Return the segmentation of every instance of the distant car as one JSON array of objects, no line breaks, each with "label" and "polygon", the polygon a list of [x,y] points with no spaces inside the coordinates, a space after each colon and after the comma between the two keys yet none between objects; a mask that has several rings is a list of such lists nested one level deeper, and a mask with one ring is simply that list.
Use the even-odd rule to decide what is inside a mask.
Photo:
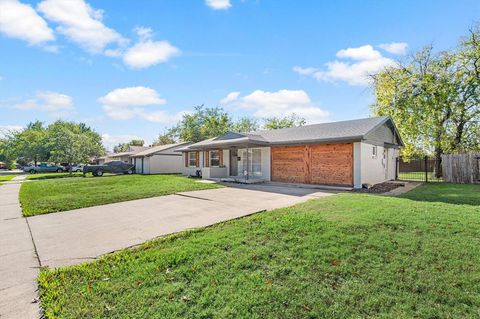
[{"label": "distant car", "polygon": [[134,174],[134,165],[120,161],[112,161],[101,165],[85,165],[82,172],[87,173],[91,172],[95,176],[101,176],[105,173],[113,173]]},{"label": "distant car", "polygon": [[33,174],[41,172],[56,172],[60,173],[66,171],[64,167],[59,165],[55,165],[44,163],[42,163],[37,166],[32,165],[30,164],[24,167],[23,166],[23,171]]},{"label": "distant car", "polygon": [[85,165],[83,164],[76,164],[78,165],[74,165],[70,168],[70,172],[83,172],[83,169]]}]

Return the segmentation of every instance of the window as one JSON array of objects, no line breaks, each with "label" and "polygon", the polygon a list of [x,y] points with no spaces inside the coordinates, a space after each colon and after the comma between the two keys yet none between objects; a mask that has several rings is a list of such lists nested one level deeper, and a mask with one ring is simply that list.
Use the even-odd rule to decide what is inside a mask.
[{"label": "window", "polygon": [[220,154],[219,150],[214,150],[210,151],[210,166],[213,167],[219,167],[220,165]]},{"label": "window", "polygon": [[372,149],[372,157],[376,157],[377,155],[377,146],[373,146]]},{"label": "window", "polygon": [[249,149],[247,154],[247,150],[243,150],[241,151],[242,157],[241,155],[242,161],[242,173],[243,175],[245,171],[248,171],[248,175],[251,177],[262,177],[263,173],[262,174],[261,155],[261,149]]},{"label": "window", "polygon": [[196,152],[189,152],[188,155],[189,162],[189,166],[195,166],[196,168],[197,164],[197,159]]},{"label": "window", "polygon": [[262,176],[261,163],[261,150],[259,149],[253,149],[252,152],[252,172],[253,176]]}]

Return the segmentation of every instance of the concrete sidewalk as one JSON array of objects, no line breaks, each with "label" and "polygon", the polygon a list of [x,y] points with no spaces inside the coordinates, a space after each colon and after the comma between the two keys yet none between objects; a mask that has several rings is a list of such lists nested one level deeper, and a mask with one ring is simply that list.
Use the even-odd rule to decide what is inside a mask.
[{"label": "concrete sidewalk", "polygon": [[22,182],[25,176],[17,176],[12,181],[0,186],[0,318],[4,319],[9,318],[40,318],[40,312],[38,304],[37,285],[36,279],[39,272],[39,264],[26,219],[22,217],[18,196],[19,190]]},{"label": "concrete sidewalk", "polygon": [[92,260],[103,254],[140,244],[157,237],[193,228],[203,227],[265,210],[288,206],[313,198],[331,195],[335,193],[309,189],[259,185],[237,186],[216,189],[181,193],[173,195],[137,200],[31,217],[28,220],[42,266],[59,267]]}]

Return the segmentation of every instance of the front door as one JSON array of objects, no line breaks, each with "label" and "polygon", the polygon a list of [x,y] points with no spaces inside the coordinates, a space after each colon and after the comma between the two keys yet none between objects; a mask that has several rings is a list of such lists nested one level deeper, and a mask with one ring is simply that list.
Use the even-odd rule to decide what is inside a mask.
[{"label": "front door", "polygon": [[238,176],[238,150],[236,149],[230,149],[230,172],[230,176]]}]

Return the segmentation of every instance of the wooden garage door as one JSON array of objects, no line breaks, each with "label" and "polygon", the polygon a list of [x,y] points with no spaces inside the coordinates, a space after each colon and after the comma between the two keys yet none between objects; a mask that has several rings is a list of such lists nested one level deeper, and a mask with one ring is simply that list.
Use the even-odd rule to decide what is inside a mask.
[{"label": "wooden garage door", "polygon": [[312,145],[292,146],[272,147],[271,153],[272,181],[284,182],[322,184],[353,186],[353,144],[320,144]]},{"label": "wooden garage door", "polygon": [[299,183],[307,183],[306,179],[307,173],[305,158],[305,146],[289,146],[287,147],[272,147],[271,152],[271,169],[272,181]]}]

